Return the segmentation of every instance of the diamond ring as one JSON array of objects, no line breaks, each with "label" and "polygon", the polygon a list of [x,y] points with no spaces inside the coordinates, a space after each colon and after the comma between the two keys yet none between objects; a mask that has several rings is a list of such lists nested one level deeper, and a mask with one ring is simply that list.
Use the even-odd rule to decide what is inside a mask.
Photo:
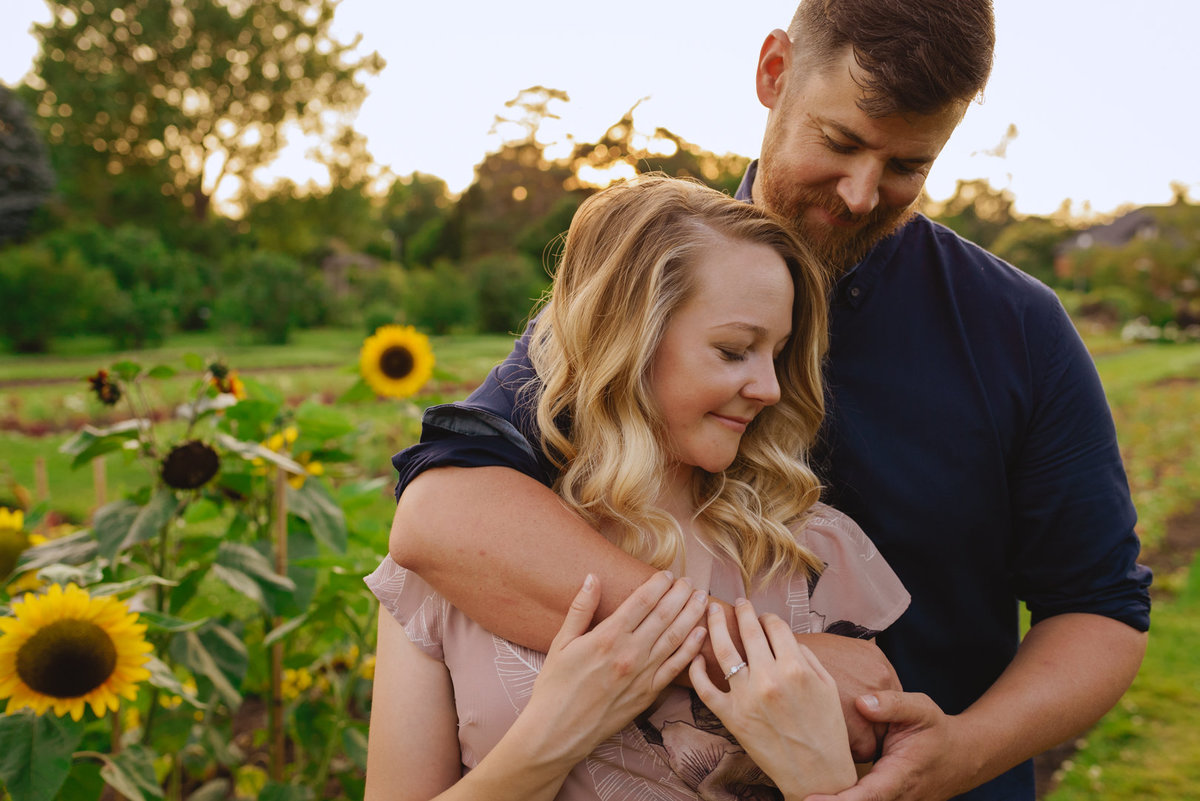
[{"label": "diamond ring", "polygon": [[738,664],[733,666],[729,671],[724,674],[724,677],[727,682],[734,674],[749,666],[746,661],[743,661]]}]

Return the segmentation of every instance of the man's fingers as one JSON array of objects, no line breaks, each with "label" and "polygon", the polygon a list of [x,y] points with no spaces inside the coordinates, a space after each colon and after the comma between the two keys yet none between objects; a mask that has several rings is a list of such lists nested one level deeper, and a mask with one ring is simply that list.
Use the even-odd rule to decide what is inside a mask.
[{"label": "man's fingers", "polygon": [[868,720],[878,723],[903,723],[914,725],[935,722],[942,714],[940,709],[926,694],[886,691],[860,696],[856,700],[856,709]]},{"label": "man's fingers", "polygon": [[599,579],[589,572],[572,602],[564,620],[551,645],[550,651],[554,652],[562,649],[570,642],[586,633],[598,607],[601,595],[599,588]]},{"label": "man's fingers", "polygon": [[821,794],[807,796],[803,801],[894,801],[906,797],[905,793],[911,789],[911,777],[906,777],[899,764],[885,765],[881,762],[875,765],[870,772],[860,778],[856,784],[834,795]]}]

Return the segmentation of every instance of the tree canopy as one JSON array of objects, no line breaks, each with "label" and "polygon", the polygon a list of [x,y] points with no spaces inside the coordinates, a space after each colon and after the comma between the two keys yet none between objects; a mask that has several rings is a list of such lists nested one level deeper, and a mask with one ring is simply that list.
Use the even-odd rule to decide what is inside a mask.
[{"label": "tree canopy", "polygon": [[51,0],[52,21],[34,28],[41,45],[36,61],[35,105],[55,150],[73,150],[85,179],[134,172],[147,180],[158,180],[161,195],[178,198],[198,219],[206,217],[212,196],[227,178],[247,183],[255,170],[271,161],[284,143],[285,128],[292,123],[314,133],[339,124],[341,115],[358,107],[366,93],[359,75],[378,72],[384,64],[378,55],[355,56],[355,43],[339,43],[329,32],[336,4],[330,0],[285,0],[259,4],[244,0],[190,0],[185,3],[154,0]]}]

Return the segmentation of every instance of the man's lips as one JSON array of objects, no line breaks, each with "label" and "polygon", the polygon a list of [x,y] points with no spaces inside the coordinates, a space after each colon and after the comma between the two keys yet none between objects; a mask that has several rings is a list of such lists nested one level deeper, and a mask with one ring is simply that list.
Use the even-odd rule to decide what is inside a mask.
[{"label": "man's lips", "polygon": [[821,222],[830,226],[844,228],[851,228],[858,227],[862,221],[862,217],[845,213],[836,214],[822,207],[814,206],[810,208],[818,217]]}]

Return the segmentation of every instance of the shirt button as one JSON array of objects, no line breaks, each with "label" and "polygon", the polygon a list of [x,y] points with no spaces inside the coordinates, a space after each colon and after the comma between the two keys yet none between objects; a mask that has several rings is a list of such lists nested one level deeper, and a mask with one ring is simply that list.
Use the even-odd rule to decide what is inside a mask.
[{"label": "shirt button", "polygon": [[860,288],[856,286],[850,289],[849,293],[852,297],[857,298],[861,293]]}]

